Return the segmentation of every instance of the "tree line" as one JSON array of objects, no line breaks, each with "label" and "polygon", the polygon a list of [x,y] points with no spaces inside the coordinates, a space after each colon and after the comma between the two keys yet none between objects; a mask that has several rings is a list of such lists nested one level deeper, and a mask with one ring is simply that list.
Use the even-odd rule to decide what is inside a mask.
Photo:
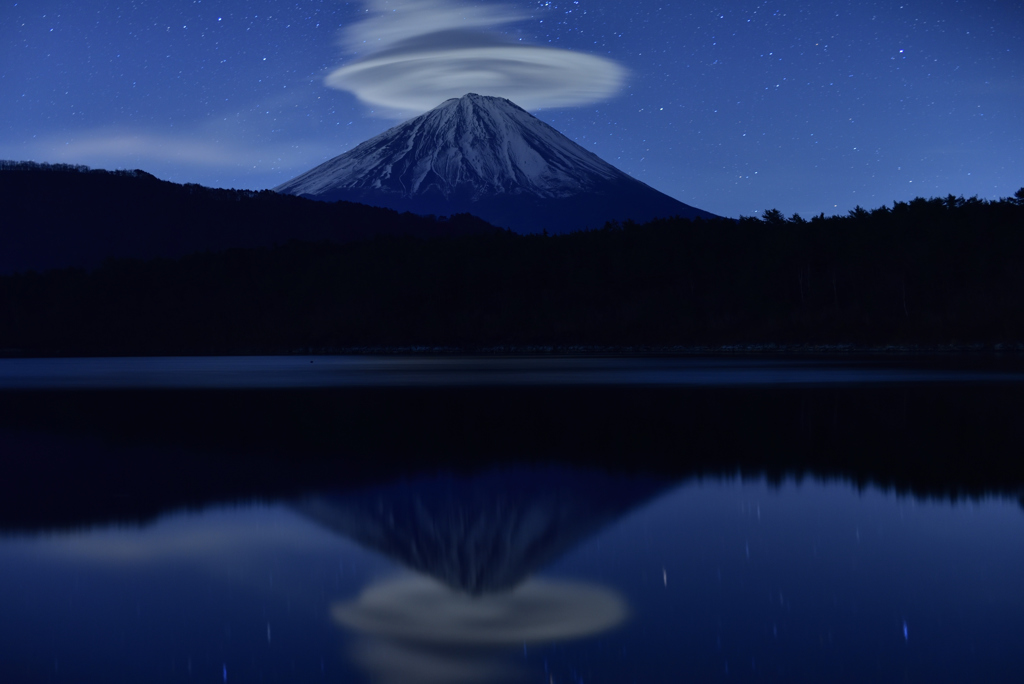
[{"label": "tree line", "polygon": [[443,346],[465,348],[542,345],[655,346],[747,344],[1013,344],[1024,342],[1024,189],[1014,197],[995,201],[956,197],[917,199],[871,210],[856,208],[843,217],[786,218],[776,211],[737,220],[665,219],[643,224],[608,224],[602,229],[557,236],[519,235],[504,231],[449,237],[384,237],[345,244],[295,241],[276,246],[197,253],[177,259],[112,259],[93,270],[70,268],[0,277],[0,348],[8,354],[230,354],[344,350],[359,347]]}]

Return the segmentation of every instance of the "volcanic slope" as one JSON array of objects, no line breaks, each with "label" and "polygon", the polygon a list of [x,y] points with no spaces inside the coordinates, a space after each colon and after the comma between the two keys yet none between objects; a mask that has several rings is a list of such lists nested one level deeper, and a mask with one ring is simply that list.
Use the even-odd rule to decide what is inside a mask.
[{"label": "volcanic slope", "polygon": [[713,214],[684,204],[644,184],[599,158],[507,99],[471,94],[448,100],[432,110],[391,129],[277,187],[274,191],[325,201],[345,200],[422,214],[446,215],[469,212],[501,227],[528,233],[546,231],[557,233],[600,227],[610,220],[643,222],[659,217],[714,218]]}]

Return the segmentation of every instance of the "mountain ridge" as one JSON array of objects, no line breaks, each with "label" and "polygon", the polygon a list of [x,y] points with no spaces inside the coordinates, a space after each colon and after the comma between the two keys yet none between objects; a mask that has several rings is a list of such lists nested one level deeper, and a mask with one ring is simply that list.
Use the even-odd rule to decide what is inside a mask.
[{"label": "mountain ridge", "polygon": [[217,252],[230,249],[269,247],[295,241],[345,243],[389,235],[417,236],[422,238],[492,233],[496,229],[475,217],[454,215],[445,220],[399,213],[388,209],[348,203],[327,204],[264,190],[258,191],[210,188],[194,184],[183,185],[162,180],[142,170],[109,171],[77,165],[0,161],[0,274],[73,267],[93,269],[109,258],[176,258],[199,252]]}]

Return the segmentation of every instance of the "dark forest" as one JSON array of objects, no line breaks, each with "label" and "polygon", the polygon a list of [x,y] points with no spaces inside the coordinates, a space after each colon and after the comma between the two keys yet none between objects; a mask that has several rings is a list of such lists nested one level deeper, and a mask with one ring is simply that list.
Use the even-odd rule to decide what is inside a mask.
[{"label": "dark forest", "polygon": [[[279,212],[299,208],[262,246],[200,251],[176,258],[109,258],[97,267],[26,271],[0,277],[0,347],[6,355],[226,354],[324,352],[372,348],[448,347],[461,350],[542,347],[687,347],[734,345],[999,345],[1011,349],[1024,341],[1024,189],[1012,198],[994,201],[957,197],[913,200],[871,210],[856,208],[844,216],[785,217],[773,209],[760,218],[708,220],[665,219],[643,224],[607,224],[603,229],[569,234],[522,236],[457,216],[470,234],[427,237],[431,225],[450,232],[450,222],[351,205],[317,203],[278,195],[202,189],[188,191],[205,198],[229,198],[239,216],[222,207],[216,219],[242,231],[245,216],[262,213],[269,223],[286,221]],[[174,219],[145,210],[145,202],[132,200],[131,230],[141,233]],[[304,234],[313,219],[341,237],[285,241],[281,236]],[[31,216],[14,217],[7,212],[3,233],[34,230]],[[375,229],[374,219],[412,224],[417,230]]]},{"label": "dark forest", "polygon": [[194,184],[178,184],[161,180],[141,170],[108,171],[79,166],[0,161],[0,274],[75,266],[92,269],[108,258],[174,258],[196,253],[248,247],[268,247],[293,240],[345,242],[387,235],[450,236],[494,231],[489,224],[472,216],[426,217],[346,202],[326,203],[265,191],[208,188]]}]

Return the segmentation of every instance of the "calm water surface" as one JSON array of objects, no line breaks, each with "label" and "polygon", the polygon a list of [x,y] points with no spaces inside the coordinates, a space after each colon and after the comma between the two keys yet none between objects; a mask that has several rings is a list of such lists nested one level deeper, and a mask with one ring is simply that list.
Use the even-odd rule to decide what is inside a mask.
[{"label": "calm water surface", "polygon": [[[798,361],[735,359],[437,359],[296,357],[292,358],[0,360],[0,531],[0,682],[376,682],[380,683],[778,681],[1018,682],[1024,666],[1024,484],[1018,463],[1024,438],[1024,378],[1012,364]],[[892,482],[926,494],[915,496],[878,485]]]},{"label": "calm water surface", "polygon": [[[594,473],[521,469],[467,478],[437,477],[343,495],[320,494],[286,505],[252,505],[173,513],[142,527],[109,525],[71,532],[6,536],[0,543],[0,635],[3,681],[173,682],[270,681],[403,682],[669,682],[682,680],[871,681],[1016,681],[1024,662],[1024,582],[1024,510],[1014,501],[927,502],[833,482],[691,481],[664,489],[651,482],[627,483],[626,491],[607,499],[608,483]],[[525,482],[561,486],[561,494]]]},{"label": "calm water surface", "polygon": [[735,386],[818,384],[955,382],[1024,382],[1023,369],[1002,367],[948,367],[949,363],[928,366],[862,361],[701,358],[628,358],[376,357],[369,356],[275,357],[202,357],[42,359],[0,359],[0,389],[147,388],[290,388],[386,386],[570,386],[574,385]]}]

